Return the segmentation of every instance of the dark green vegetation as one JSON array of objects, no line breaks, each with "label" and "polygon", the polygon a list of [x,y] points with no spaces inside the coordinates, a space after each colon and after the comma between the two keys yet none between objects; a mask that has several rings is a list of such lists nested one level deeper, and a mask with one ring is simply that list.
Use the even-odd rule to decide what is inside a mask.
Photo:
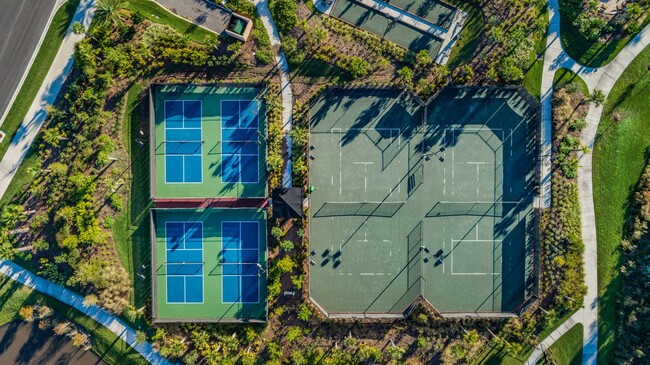
[{"label": "dark green vegetation", "polygon": [[[546,360],[556,364],[567,365],[578,365],[582,364],[583,331],[583,324],[576,324],[553,344],[547,351]],[[544,360],[540,360],[539,364],[544,364]]]},{"label": "dark green vegetation", "polygon": [[530,94],[534,96],[539,100],[540,98],[543,69],[543,55],[545,51],[547,38],[548,16],[548,12],[546,6],[544,5],[539,16],[544,26],[537,27],[533,36],[535,47],[530,53],[530,59],[532,64],[529,68],[524,70],[523,86],[527,89]]},{"label": "dark green vegetation", "polygon": [[561,68],[556,71],[554,78],[554,87],[556,90],[566,87],[564,86],[571,85],[569,88],[577,90],[581,92],[585,97],[590,95],[588,87],[584,81],[581,77],[570,70],[565,68]]},{"label": "dark green vegetation", "polygon": [[205,43],[208,38],[215,35],[213,33],[201,27],[195,25],[173,14],[155,2],[150,0],[132,0],[126,3],[126,9],[139,14],[143,17],[155,23],[168,25],[180,33],[186,36],[193,41],[201,43]]},{"label": "dark green vegetation", "polygon": [[57,53],[61,43],[71,22],[80,0],[68,0],[56,13],[45,36],[27,76],[2,125],[2,130],[7,134],[4,140],[0,145],[0,159],[3,158],[20,125],[23,121],[42,84]]},{"label": "dark green vegetation", "polygon": [[45,305],[53,309],[56,313],[81,326],[92,334],[92,350],[103,360],[109,364],[147,364],[146,360],[124,342],[103,326],[76,310],[50,297],[37,292],[3,276],[0,276],[0,324],[4,324],[20,318],[19,311],[21,307],[37,304]]},{"label": "dark green vegetation", "polygon": [[484,19],[483,14],[476,3],[472,1],[453,0],[448,2],[468,13],[468,17],[465,20],[462,31],[457,39],[448,61],[447,65],[451,68],[455,68],[469,63],[472,59],[474,53],[480,41],[484,26]]},{"label": "dark green vegetation", "polygon": [[650,165],[647,165],[637,185],[628,210],[628,220],[624,231],[625,238],[621,243],[621,249],[622,263],[619,270],[621,275],[620,290],[617,294],[617,307],[620,319],[616,326],[618,336],[613,356],[613,363],[644,363],[650,356],[647,352],[648,339],[646,335],[650,330],[650,315],[647,309],[647,304],[650,300],[650,291],[648,291],[648,275],[650,268],[650,251],[648,225],[650,221]]},{"label": "dark green vegetation", "polygon": [[614,349],[618,347],[615,333],[618,321],[626,321],[630,318],[617,317],[618,305],[616,299],[620,292],[621,277],[619,273],[621,262],[621,241],[627,237],[625,227],[633,222],[632,206],[634,190],[646,164],[650,142],[650,119],[648,115],[650,76],[646,67],[650,62],[650,49],[646,49],[631,63],[612,88],[605,105],[593,152],[593,171],[594,197],[598,242],[598,266],[599,306],[599,363],[610,363]]},{"label": "dark green vegetation", "polygon": [[117,217],[112,227],[112,231],[118,256],[124,268],[129,275],[130,281],[134,286],[131,304],[138,308],[142,307],[150,296],[151,252],[150,240],[149,209],[152,203],[150,199],[149,166],[149,153],[148,144],[138,143],[140,132],[146,130],[149,124],[147,110],[146,100],[147,95],[142,83],[137,83],[128,88],[124,116],[122,125],[123,141],[126,151],[130,157],[131,166],[130,171],[131,176],[138,176],[138,179],[129,178],[130,199],[127,199],[124,209]]},{"label": "dark green vegetation", "polygon": [[574,59],[585,66],[594,67],[599,67],[610,62],[636,34],[648,24],[650,24],[650,17],[648,13],[650,2],[646,0],[626,4],[621,16],[614,17],[605,14],[598,9],[601,3],[584,0],[559,0],[561,19],[561,39],[564,50]]}]

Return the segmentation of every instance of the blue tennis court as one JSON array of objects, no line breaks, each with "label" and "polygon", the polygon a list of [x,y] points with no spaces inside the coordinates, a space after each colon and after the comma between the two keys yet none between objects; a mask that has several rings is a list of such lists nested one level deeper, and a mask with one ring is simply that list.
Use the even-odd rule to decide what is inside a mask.
[{"label": "blue tennis court", "polygon": [[221,127],[222,145],[222,182],[235,183],[259,183],[259,150],[260,146],[259,137],[259,103],[255,100],[221,100],[221,113],[222,123]]},{"label": "blue tennis court", "polygon": [[165,225],[166,247],[166,265],[167,295],[167,303],[203,303],[203,222],[177,222],[167,221]]},{"label": "blue tennis court", "polygon": [[220,261],[222,266],[222,303],[258,303],[260,290],[259,247],[259,221],[245,221],[229,222],[225,221],[221,223],[222,233],[222,248]]},{"label": "blue tennis court", "polygon": [[165,100],[165,183],[202,183],[202,105],[200,100]]}]

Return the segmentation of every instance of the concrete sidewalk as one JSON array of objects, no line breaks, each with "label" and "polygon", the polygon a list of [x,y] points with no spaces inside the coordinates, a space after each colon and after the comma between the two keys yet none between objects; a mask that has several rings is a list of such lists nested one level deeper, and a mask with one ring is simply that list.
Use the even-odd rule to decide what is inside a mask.
[{"label": "concrete sidewalk", "polygon": [[[3,158],[0,162],[0,198],[4,195],[14,176],[46,119],[47,115],[46,107],[53,104],[59,93],[72,67],[75,44],[83,38],[83,34],[73,34],[69,28],[55,58],[37,95]],[[87,28],[92,20],[94,12],[94,0],[81,0],[71,23],[79,22]]]},{"label": "concrete sidewalk", "polygon": [[283,174],[282,183],[283,187],[292,187],[292,153],[291,149],[292,143],[291,138],[289,134],[292,128],[293,96],[289,75],[289,66],[285,55],[282,50],[280,37],[274,24],[268,4],[268,0],[253,0],[264,26],[270,38],[271,45],[275,50],[275,56],[276,66],[280,74],[281,88],[281,96],[283,109],[282,114],[283,126],[287,147],[287,152],[285,156],[285,170]]},{"label": "concrete sidewalk", "polygon": [[7,260],[0,260],[0,273],[26,286],[56,299],[78,310],[94,320],[108,329],[130,346],[146,359],[149,363],[157,365],[170,365],[171,363],[154,350],[150,343],[138,343],[136,339],[137,335],[136,331],[131,328],[120,320],[103,309],[96,306],[90,306],[84,305],[84,298],[80,295],[42,278],[27,270]]},{"label": "concrete sidewalk", "polygon": [[[598,68],[592,68],[581,65],[574,60],[563,50],[560,37],[560,17],[558,0],[547,0],[549,16],[549,27],[547,35],[547,46],[544,59],[541,94],[542,110],[542,132],[541,145],[542,181],[540,197],[537,204],[539,207],[546,208],[551,206],[551,167],[553,82],[556,71],[562,68],[570,69],[583,79],[591,92],[598,89],[608,95],[615,83],[624,71],[642,50],[650,44],[650,25],[631,40],[608,65]],[[583,304],[583,309],[570,318],[572,322],[583,324],[583,364],[596,364],[598,347],[598,285],[597,276],[598,270],[596,224],[593,199],[592,158],[591,153],[579,153],[580,163],[578,170],[578,187],[581,213],[582,237],[585,248],[584,258],[585,282],[587,289]],[[602,106],[591,104],[586,119],[586,127],[581,134],[581,142],[592,151],[603,110]],[[545,347],[550,346],[559,336],[549,336],[535,350],[528,363],[536,363],[535,357]]]}]

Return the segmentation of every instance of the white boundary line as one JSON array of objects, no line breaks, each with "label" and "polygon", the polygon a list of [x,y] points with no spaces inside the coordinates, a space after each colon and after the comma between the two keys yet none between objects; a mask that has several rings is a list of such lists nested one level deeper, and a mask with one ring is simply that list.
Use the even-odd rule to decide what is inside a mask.
[{"label": "white boundary line", "polygon": [[[179,224],[179,223],[183,225],[183,246],[182,250],[189,250],[196,251],[200,249],[185,249],[185,238],[186,230],[185,226],[187,223],[198,224],[200,225],[201,233],[201,247],[200,251],[202,252],[201,258],[201,262],[197,263],[201,265],[201,275],[174,275],[165,274],[166,284],[166,304],[205,304],[204,261],[205,258],[203,252],[204,251],[203,244],[204,239],[203,232],[203,221],[165,221],[165,265],[170,265],[167,261],[167,252],[170,251],[167,247],[167,229],[169,223]],[[183,302],[169,302],[169,277],[183,277],[184,288],[183,297]],[[201,302],[187,302],[187,277],[196,277],[199,276],[201,279],[201,285],[202,289],[201,298]]]},{"label": "white boundary line", "polygon": [[455,247],[454,242],[492,242],[490,243],[502,242],[503,240],[494,239],[492,240],[454,240],[452,236],[451,241],[451,250],[450,257],[451,255],[450,273],[451,275],[466,276],[479,276],[477,275],[485,276],[489,275],[490,276],[498,276],[503,273],[494,273],[496,272],[488,273],[479,273],[481,272],[473,273],[462,273],[454,272],[454,255]]},{"label": "white boundary line", "polygon": [[[220,102],[220,110],[221,144],[221,180],[222,184],[231,184],[235,183],[244,184],[260,184],[259,167],[260,169],[259,136],[260,133],[259,128],[259,101],[255,99],[222,99]],[[233,142],[223,140],[223,130],[256,130],[256,136],[257,140],[249,142],[257,144],[257,154],[229,153],[224,155],[223,148],[225,142]],[[256,181],[242,181],[242,171],[241,156],[253,156],[257,157]],[[223,106],[224,102],[237,102],[238,106],[238,113],[237,128],[233,127],[224,127],[223,114]],[[224,181],[224,165],[223,160],[225,155],[232,157],[237,157],[239,168],[238,181]],[[241,127],[242,105],[245,102],[249,102],[256,107],[256,113],[255,117],[256,121],[256,127],[253,128],[249,127],[243,128]]]},{"label": "white boundary line", "polygon": [[[203,115],[202,100],[191,99],[183,100],[169,99],[164,101],[164,114],[163,123],[164,128],[163,132],[164,154],[164,158],[165,184],[174,185],[185,184],[192,185],[203,184],[203,135],[202,131],[203,121]],[[194,182],[185,182],[185,157],[196,157],[198,154],[182,154],[168,155],[171,156],[175,156],[182,157],[182,162],[181,169],[183,176],[183,182],[167,182],[167,158],[168,156],[166,151],[167,147],[167,138],[166,131],[169,130],[199,130],[201,134],[199,142],[200,144],[200,151],[198,155],[200,158],[200,172],[201,174],[200,181]],[[195,102],[198,101],[200,106],[200,128],[185,128],[185,102],[189,101]],[[167,128],[167,102],[182,102],[182,128]]]},{"label": "white boundary line", "polygon": [[[232,265],[260,265],[259,258],[260,253],[259,246],[260,246],[259,242],[260,226],[259,221],[221,221],[221,252],[228,251],[257,251],[256,263],[232,262],[227,263],[221,262],[217,264],[222,266],[221,293],[221,302],[224,304],[260,304],[261,282],[260,277],[256,275],[257,281],[257,301],[250,301],[246,302],[242,301],[237,301],[233,302],[224,300],[224,278],[229,277],[238,277],[238,283],[240,291],[240,299],[244,290],[242,277],[251,277],[254,275],[223,275],[223,264]],[[239,227],[239,248],[233,249],[224,249],[223,245],[224,245],[223,237],[224,228],[223,230],[224,223],[228,223],[232,224],[237,223]],[[246,249],[242,248],[242,223],[256,223],[257,237],[257,249],[252,249],[248,248]]]}]

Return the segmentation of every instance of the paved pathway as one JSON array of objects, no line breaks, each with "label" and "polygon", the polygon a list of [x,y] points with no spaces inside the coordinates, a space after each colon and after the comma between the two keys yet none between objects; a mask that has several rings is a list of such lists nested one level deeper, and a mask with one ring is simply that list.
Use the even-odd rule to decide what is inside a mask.
[{"label": "paved pathway", "polygon": [[[73,56],[75,44],[83,38],[83,34],[73,34],[69,28],[67,33],[49,70],[39,90],[37,95],[3,158],[0,162],[0,197],[3,196],[37,135],[47,116],[46,107],[54,102],[64,83],[73,63]],[[71,24],[78,21],[87,28],[91,21],[94,13],[94,0],[82,0],[75,13]]]},{"label": "paved pathway", "polygon": [[[568,68],[578,74],[586,83],[591,92],[597,89],[602,90],[607,95],[623,72],[640,52],[650,44],[650,25],[630,41],[609,65],[598,68],[593,68],[580,65],[567,54],[562,48],[560,37],[560,18],[558,0],[548,0],[549,26],[547,37],[547,48],[545,53],[542,82],[542,137],[541,141],[542,157],[542,175],[541,198],[538,202],[538,206],[549,207],[551,203],[551,156],[552,98],[554,74],[560,68]],[[580,153],[580,165],[578,171],[578,186],[581,209],[582,236],[585,247],[584,262],[587,293],[584,298],[583,309],[571,317],[571,321],[583,324],[583,364],[596,364],[598,344],[598,297],[597,266],[597,244],[592,181],[592,155]],[[596,134],[603,110],[602,106],[591,104],[586,119],[587,125],[581,134],[581,142],[592,150]],[[558,337],[556,332],[548,341],[544,340],[533,353],[527,363],[534,364],[540,358],[541,346],[550,346]]]},{"label": "paved pathway", "polygon": [[282,186],[287,187],[292,187],[292,162],[291,139],[289,133],[292,128],[293,95],[290,82],[288,62],[281,48],[281,43],[279,34],[274,24],[268,5],[268,0],[254,0],[258,12],[271,41],[271,46],[275,48],[275,59],[280,76],[281,82],[281,94],[283,110],[282,114],[283,124],[283,131],[285,135],[287,147],[287,153],[285,157],[286,162],[282,182]]},{"label": "paved pathway", "polygon": [[563,323],[536,347],[531,355],[525,363],[525,365],[536,365],[539,360],[543,358],[545,352],[550,346],[567,332],[575,325],[580,322],[580,320],[582,317],[581,309]]},{"label": "paved pathway", "polygon": [[152,364],[159,365],[166,365],[171,363],[154,350],[150,343],[137,343],[136,339],[137,335],[136,331],[131,328],[119,319],[103,309],[96,306],[90,306],[84,305],[84,298],[80,295],[42,278],[27,270],[7,260],[0,260],[0,273],[28,287],[52,297],[78,310],[102,325],[108,329],[134,349],[148,361]]}]

